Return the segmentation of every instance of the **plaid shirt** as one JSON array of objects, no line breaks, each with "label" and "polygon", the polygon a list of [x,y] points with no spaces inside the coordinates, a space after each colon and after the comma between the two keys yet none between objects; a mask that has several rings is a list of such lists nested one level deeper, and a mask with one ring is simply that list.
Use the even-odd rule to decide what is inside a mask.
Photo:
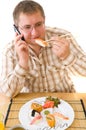
[{"label": "plaid shirt", "polygon": [[47,47],[41,49],[39,56],[38,58],[35,53],[29,48],[30,55],[29,66],[29,70],[27,71],[20,66],[19,67],[18,61],[18,57],[15,51],[13,41],[6,46],[6,49],[4,49],[2,63],[2,70],[0,88],[0,92],[3,92],[8,96],[12,97],[16,95],[20,92],[75,92],[74,86],[72,81],[71,80],[71,74],[78,75],[86,76],[86,56],[75,40],[70,32],[68,32],[65,30],[57,28],[52,28],[46,27],[46,34],[45,39],[48,40],[53,34],[58,35],[64,35],[65,33],[65,38],[70,38],[70,54],[65,60],[61,60],[52,52],[51,45],[52,43]]}]

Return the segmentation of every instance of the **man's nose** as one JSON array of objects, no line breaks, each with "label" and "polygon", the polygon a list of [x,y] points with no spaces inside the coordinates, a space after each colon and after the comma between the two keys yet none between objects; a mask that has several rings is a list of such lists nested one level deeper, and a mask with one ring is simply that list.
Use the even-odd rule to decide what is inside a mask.
[{"label": "man's nose", "polygon": [[33,36],[37,36],[38,34],[38,32],[36,28],[34,26],[31,31],[31,35]]}]

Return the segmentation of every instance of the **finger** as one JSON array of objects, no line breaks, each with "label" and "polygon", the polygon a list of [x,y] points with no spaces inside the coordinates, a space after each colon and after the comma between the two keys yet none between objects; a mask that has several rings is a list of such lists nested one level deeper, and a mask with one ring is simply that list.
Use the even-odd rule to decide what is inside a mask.
[{"label": "finger", "polygon": [[53,48],[58,50],[59,48],[60,50],[60,46],[57,44],[55,44],[54,43]]},{"label": "finger", "polygon": [[16,42],[22,39],[22,35],[16,35],[15,38],[15,42]]},{"label": "finger", "polygon": [[63,43],[60,41],[55,41],[54,43],[53,41],[53,46],[59,47],[63,46]]},{"label": "finger", "polygon": [[53,53],[57,56],[60,57],[62,53],[60,49],[56,50],[58,49],[52,48]]}]

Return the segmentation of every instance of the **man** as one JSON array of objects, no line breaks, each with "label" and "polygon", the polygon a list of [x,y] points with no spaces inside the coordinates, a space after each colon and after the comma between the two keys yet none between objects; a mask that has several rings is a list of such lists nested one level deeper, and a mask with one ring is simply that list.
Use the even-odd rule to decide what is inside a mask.
[{"label": "man", "polygon": [[[0,86],[0,92],[4,92],[7,96],[12,97],[16,96],[19,92],[71,92],[75,92],[75,90],[72,80],[71,82],[70,74],[77,74],[81,75],[86,76],[86,57],[82,50],[77,44],[72,35],[68,32],[64,30],[56,28],[50,28],[45,26],[45,16],[43,8],[37,2],[28,0],[24,0],[19,3],[15,8],[13,12],[13,15],[14,23],[17,28],[20,32],[21,33],[20,35],[16,33],[16,35],[13,41],[9,44],[8,45],[3,54],[3,58],[2,63],[3,63],[2,70],[2,74],[1,76],[2,80]],[[39,38],[43,40],[47,40],[51,39],[48,46],[44,47],[43,47],[39,45],[34,40],[38,38]]]}]

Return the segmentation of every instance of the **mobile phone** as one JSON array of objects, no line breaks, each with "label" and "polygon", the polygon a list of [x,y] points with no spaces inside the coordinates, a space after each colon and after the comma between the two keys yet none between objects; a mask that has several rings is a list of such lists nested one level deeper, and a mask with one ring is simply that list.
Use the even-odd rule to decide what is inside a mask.
[{"label": "mobile phone", "polygon": [[[14,31],[18,33],[16,34],[21,34],[19,30],[18,29],[18,28],[14,23],[13,27],[14,25]],[[24,37],[22,37],[21,40],[25,41]]]}]

